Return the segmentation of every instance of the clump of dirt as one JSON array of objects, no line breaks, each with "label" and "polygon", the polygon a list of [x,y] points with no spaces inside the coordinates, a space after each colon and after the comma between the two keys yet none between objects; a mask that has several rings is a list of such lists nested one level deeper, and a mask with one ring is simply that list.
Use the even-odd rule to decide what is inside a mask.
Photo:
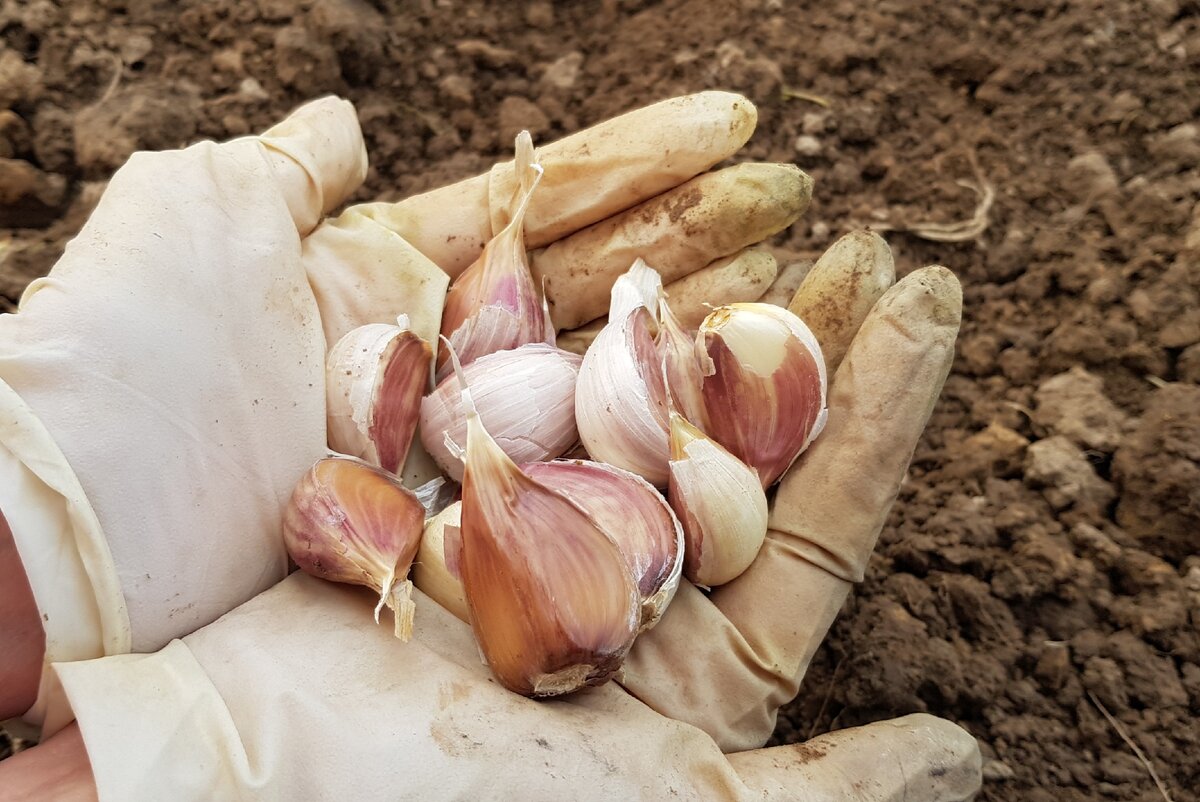
[{"label": "clump of dirt", "polygon": [[[776,0],[596,0],[587,3],[363,0],[86,0],[2,0],[0,7],[0,236],[0,309],[12,309],[25,283],[47,271],[94,204],[107,176],[134,148],[178,146],[199,137],[227,138],[264,128],[317,92],[341,92],[357,104],[373,166],[359,198],[394,199],[472,174],[505,155],[517,126],[547,140],[656,99],[711,87],[743,91],[758,105],[761,123],[743,158],[796,162],[816,179],[812,209],[774,244],[783,262],[811,260],[842,233],[865,226],[887,231],[900,275],[927,263],[947,264],[964,282],[966,309],[957,361],[868,573],[816,659],[802,695],[782,713],[776,740],[796,741],[829,729],[922,710],[955,719],[978,737],[986,755],[984,800],[1157,799],[1147,771],[1098,710],[1102,704],[1138,744],[1177,800],[1195,799],[1200,783],[1200,523],[1198,431],[1200,338],[1200,5],[1194,0],[939,3],[929,0],[866,4],[843,0],[802,8]],[[936,243],[909,232],[966,221],[970,240]],[[972,220],[989,187],[995,195],[985,218]]]}]

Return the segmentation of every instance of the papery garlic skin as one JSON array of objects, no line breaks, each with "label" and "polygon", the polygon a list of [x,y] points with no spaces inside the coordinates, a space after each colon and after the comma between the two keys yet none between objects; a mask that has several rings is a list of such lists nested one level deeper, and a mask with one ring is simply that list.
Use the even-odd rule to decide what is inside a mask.
[{"label": "papery garlic skin", "polygon": [[376,622],[384,605],[394,609],[396,637],[407,641],[411,635],[413,612],[410,581],[405,580],[421,539],[425,513],[417,497],[388,472],[355,458],[338,456],[320,459],[299,481],[286,507],[283,520],[284,544],[293,561],[305,572],[325,580],[369,587],[381,595],[375,610]]},{"label": "papery garlic skin", "polygon": [[408,328],[407,316],[400,316],[398,325],[371,324],[356,328],[344,335],[328,352],[326,365],[327,422],[329,447],[337,452],[359,457],[392,473],[398,473],[406,458],[417,424],[421,397],[428,388],[432,353],[430,345]]},{"label": "papery garlic skin", "polygon": [[458,560],[447,559],[458,565],[470,611],[471,624],[488,666],[506,688],[528,696],[558,695],[607,681],[617,672],[638,631],[641,617],[641,596],[619,548],[575,503],[523,473],[492,439],[470,401],[470,390],[463,391],[468,423]]},{"label": "papery garlic skin", "polygon": [[447,561],[446,555],[448,550],[456,561],[458,557],[461,540],[460,528],[462,507],[461,502],[454,502],[436,515],[426,520],[418,552],[413,564],[413,581],[416,587],[462,621],[469,623],[469,609],[457,565]]},{"label": "papery garlic skin", "polygon": [[655,317],[662,288],[660,276],[640,259],[614,283],[608,322],[584,355],[576,393],[575,412],[580,438],[593,458],[638,474],[657,487],[665,487],[668,477],[668,398],[655,338],[658,325]]},{"label": "papery garlic skin", "polygon": [[688,333],[674,314],[665,296],[659,299],[659,313],[660,329],[657,343],[662,362],[662,367],[671,402],[669,406],[702,429],[707,426],[707,413],[702,392],[703,376],[696,337]]},{"label": "papery garlic skin", "polygon": [[827,417],[826,400],[826,369],[819,344],[808,328],[793,314],[777,306],[759,303],[742,303],[719,307],[706,317],[698,331],[697,344],[704,376],[702,390],[708,420],[704,431],[733,454],[758,472],[764,489],[774,483],[822,430]]},{"label": "papery garlic skin", "polygon": [[672,599],[678,586],[684,557],[684,533],[679,521],[659,492],[641,477],[611,465],[583,460],[557,460],[522,465],[521,469],[533,479],[562,494],[582,509],[619,547],[636,582],[642,599],[642,611],[639,631],[646,631],[656,624]]},{"label": "papery garlic skin", "polygon": [[705,587],[713,587],[732,581],[750,566],[764,542],[768,526],[768,503],[758,474],[678,414],[672,414],[670,478],[668,497],[671,506],[679,517],[685,534],[684,572],[689,581]]},{"label": "papery garlic skin", "polygon": [[[441,332],[449,341],[461,363],[467,365],[484,355],[536,342],[555,344],[555,331],[544,299],[540,294],[531,274],[525,247],[523,226],[530,199],[542,176],[542,168],[537,163],[529,131],[523,131],[517,136],[515,168],[521,180],[513,200],[510,222],[485,247],[479,258],[456,278],[451,285],[443,313]],[[439,354],[437,379],[441,381],[451,372],[444,345]]]},{"label": "papery garlic skin", "polygon": [[[545,344],[535,343],[481,357],[463,369],[481,418],[500,446],[514,461],[529,462],[556,458],[574,446],[579,437],[575,419],[575,393],[582,357]],[[463,478],[462,454],[467,442],[467,417],[461,396],[461,388],[455,376],[446,377],[421,403],[419,432],[423,446],[443,470],[458,482]]]}]

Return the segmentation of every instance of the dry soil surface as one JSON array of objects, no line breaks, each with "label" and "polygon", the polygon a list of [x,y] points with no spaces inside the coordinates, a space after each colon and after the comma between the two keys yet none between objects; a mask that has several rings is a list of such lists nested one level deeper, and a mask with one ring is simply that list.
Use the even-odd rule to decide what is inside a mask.
[{"label": "dry soil surface", "polygon": [[[172,148],[203,137],[225,138],[263,129],[305,98],[336,91],[357,103],[374,166],[360,197],[396,198],[472,174],[504,156],[519,126],[544,141],[656,99],[706,88],[737,89],[759,105],[760,129],[741,158],[794,161],[816,178],[815,201],[805,218],[773,244],[782,263],[811,259],[843,232],[866,225],[888,232],[901,274],[934,261],[954,269],[965,285],[966,315],[956,364],[868,573],[818,656],[800,698],[783,712],[775,738],[785,742],[883,717],[924,710],[956,720],[977,736],[985,752],[985,800],[1160,799],[1146,767],[1100,712],[1102,705],[1143,752],[1175,800],[1200,799],[1200,252],[1200,4],[1195,0],[981,0],[971,5],[925,0],[804,2],[688,0],[486,4],[477,0],[209,0],[205,2],[4,0],[0,5],[0,227],[0,311],[12,309],[25,283],[48,271],[114,171],[135,148]],[[980,201],[995,194],[987,213],[960,243],[932,242],[914,233],[928,223],[970,223]]]}]

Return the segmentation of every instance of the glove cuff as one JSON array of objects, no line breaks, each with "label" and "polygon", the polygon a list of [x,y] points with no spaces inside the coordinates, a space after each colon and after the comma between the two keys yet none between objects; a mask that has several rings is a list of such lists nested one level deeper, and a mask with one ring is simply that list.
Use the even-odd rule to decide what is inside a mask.
[{"label": "glove cuff", "polygon": [[[81,729],[100,800],[149,800],[167,798],[183,802],[187,800],[238,799],[243,789],[254,787],[249,760],[224,701],[186,644],[176,639],[154,655],[125,655],[54,666]],[[164,798],[163,781],[169,782],[171,793]]]},{"label": "glove cuff", "polygon": [[0,502],[34,596],[45,634],[45,658],[37,699],[21,719],[48,737],[70,723],[72,715],[50,666],[55,661],[83,660],[130,651],[131,630],[113,559],[95,514],[74,472],[42,423],[4,381],[0,379]]}]

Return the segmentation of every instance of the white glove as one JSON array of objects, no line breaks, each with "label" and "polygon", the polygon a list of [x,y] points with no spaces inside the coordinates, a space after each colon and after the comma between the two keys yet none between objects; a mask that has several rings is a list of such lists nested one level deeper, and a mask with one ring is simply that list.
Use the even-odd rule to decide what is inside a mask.
[{"label": "white glove", "polygon": [[[113,657],[57,667],[83,732],[102,798],[377,797],[453,795],[456,778],[469,796],[646,795],[674,786],[681,794],[739,796],[753,790],[841,799],[855,783],[875,788],[873,800],[921,790],[923,798],[964,799],[978,788],[979,755],[974,740],[953,725],[924,717],[826,737],[821,762],[803,747],[743,752],[766,742],[778,705],[793,697],[808,661],[867,557],[949,363],[958,321],[957,283],[942,269],[914,273],[879,304],[836,377],[827,431],[784,481],[764,554],[741,579],[709,598],[688,586],[631,655],[625,682],[558,702],[534,703],[500,692],[480,665],[467,628],[425,599],[414,644],[399,644],[363,619],[362,595],[297,576],[157,655]],[[362,206],[304,236],[363,176],[362,145],[349,106],[329,99],[309,106],[263,137],[136,158],[116,176],[98,212],[49,278],[30,288],[18,315],[0,320],[0,404],[18,424],[0,432],[14,474],[23,471],[40,512],[60,526],[40,529],[20,499],[0,497],[44,616],[51,660],[150,650],[217,617],[282,577],[286,563],[278,536],[278,513],[297,476],[324,450],[324,343],[357,324],[408,313],[422,334],[434,332],[447,279],[412,243],[450,270],[460,269],[488,236],[505,170],[393,206]],[[561,323],[585,322],[633,248],[678,277],[738,250],[800,214],[802,191],[785,170],[702,197],[701,212],[732,207],[743,228],[709,215],[710,230],[663,224],[635,236],[646,208],[603,219],[710,166],[741,146],[754,120],[746,102],[713,92],[653,107],[545,149],[546,177],[568,175],[532,226],[536,269],[549,279]],[[467,747],[439,742],[433,727],[449,707],[467,722],[488,721],[500,736],[468,730]],[[60,592],[46,554],[77,569],[69,592]],[[313,753],[312,733],[340,727],[336,749]],[[562,740],[561,754],[535,761],[541,732]],[[47,730],[67,720],[46,681]],[[669,141],[671,159],[615,158],[640,145],[658,155]],[[585,252],[605,268],[584,276],[575,272]],[[768,225],[741,211],[783,209]],[[465,682],[469,699],[455,703],[453,681]],[[514,738],[535,740],[513,756]],[[56,594],[78,607],[53,608]],[[554,172],[555,158],[578,169]]]},{"label": "white glove", "polygon": [[296,574],[204,629],[149,656],[131,655],[57,666],[76,709],[101,800],[454,800],[806,799],[831,800],[964,800],[978,788],[979,759],[974,739],[953,724],[924,714],[823,736],[810,742],[726,756],[701,729],[662,716],[612,683],[558,700],[534,701],[509,692],[496,683],[481,663],[471,629],[419,592],[415,638],[405,645],[371,620],[368,594]]},{"label": "white glove", "polygon": [[[512,189],[511,162],[489,173],[397,204],[368,204],[347,211],[313,230],[362,181],[367,167],[360,127],[350,104],[329,97],[302,108],[267,133],[222,144],[200,143],[180,152],[138,153],[114,177],[94,214],[47,278],[36,280],[25,291],[18,314],[0,316],[0,508],[10,523],[46,632],[46,663],[160,649],[271,586],[286,575],[287,562],[279,531],[282,506],[302,472],[325,451],[324,352],[343,332],[405,313],[418,334],[434,339],[449,278],[478,256],[494,219],[502,219]],[[807,202],[807,186],[793,167],[740,165],[733,180],[698,179],[710,194],[694,211],[712,224],[698,234],[664,209],[619,213],[648,198],[663,207],[671,189],[735,152],[754,129],[754,109],[743,97],[717,92],[664,101],[542,148],[541,160],[548,172],[527,219],[528,243],[543,247],[537,261],[548,285],[562,291],[556,311],[564,320],[586,313],[576,303],[603,299],[617,274],[627,268],[622,249],[639,242],[678,276],[700,269],[792,223]],[[25,716],[53,733],[71,718],[45,671],[38,703]],[[600,266],[587,277],[588,295],[572,291],[580,285],[564,273],[587,252]],[[600,220],[619,234],[599,243],[570,235]],[[741,167],[751,167],[771,179],[747,186]]]}]

